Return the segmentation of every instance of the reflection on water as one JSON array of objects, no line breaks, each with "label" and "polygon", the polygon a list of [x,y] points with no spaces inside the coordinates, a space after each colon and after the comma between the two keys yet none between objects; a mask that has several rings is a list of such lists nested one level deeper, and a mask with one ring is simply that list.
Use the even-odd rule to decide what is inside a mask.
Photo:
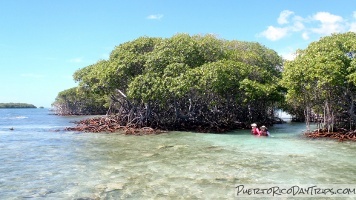
[{"label": "reflection on water", "polygon": [[[24,123],[22,128],[18,123],[14,131],[7,131],[4,124],[0,124],[0,159],[2,163],[0,167],[0,189],[1,199],[43,198],[54,199],[78,199],[82,198],[95,199],[228,199],[234,199],[234,185],[239,184],[262,184],[266,183],[281,184],[321,184],[334,183],[351,184],[356,182],[356,162],[354,158],[355,144],[347,142],[341,143],[329,140],[308,140],[299,135],[306,127],[302,124],[289,124],[274,125],[270,130],[273,137],[269,138],[259,138],[251,136],[248,130],[242,130],[224,134],[204,134],[180,132],[151,136],[125,136],[117,134],[100,134],[65,132],[53,132],[48,129],[45,124],[39,124],[40,130],[30,128]],[[52,121],[50,126],[59,127],[68,126],[69,119],[56,116],[46,116],[61,121],[56,123]]]}]

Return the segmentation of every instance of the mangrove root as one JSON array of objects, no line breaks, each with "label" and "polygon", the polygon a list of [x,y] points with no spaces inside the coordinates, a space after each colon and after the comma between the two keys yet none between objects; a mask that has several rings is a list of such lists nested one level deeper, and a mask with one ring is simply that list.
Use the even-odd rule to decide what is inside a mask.
[{"label": "mangrove root", "polygon": [[310,132],[308,132],[304,134],[306,137],[313,138],[330,138],[335,139],[341,142],[344,141],[356,141],[356,130],[352,131],[348,131],[345,129],[340,129],[333,132],[328,131],[324,129],[317,129],[317,130]]},{"label": "mangrove root", "polygon": [[104,132],[109,133],[118,132],[122,132],[127,135],[137,135],[158,134],[163,132],[165,132],[160,130],[154,129],[150,127],[138,127],[137,125],[133,124],[125,125],[127,126],[121,125],[120,121],[113,116],[109,116],[105,117],[101,117],[85,119],[78,122],[76,127],[68,127],[64,130],[68,131],[72,131],[89,132],[95,133]]}]

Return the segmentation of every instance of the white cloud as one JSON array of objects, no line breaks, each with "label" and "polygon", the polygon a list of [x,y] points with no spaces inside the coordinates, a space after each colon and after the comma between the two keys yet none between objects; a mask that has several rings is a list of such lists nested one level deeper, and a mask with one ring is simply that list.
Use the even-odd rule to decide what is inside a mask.
[{"label": "white cloud", "polygon": [[311,38],[318,38],[321,36],[329,35],[333,33],[338,33],[347,31],[351,31],[356,32],[356,10],[352,14],[352,19],[344,19],[343,17],[326,12],[318,12],[311,16],[304,17],[296,15],[293,11],[287,10],[283,10],[280,14],[277,20],[279,26],[267,26],[269,27],[257,36],[262,36],[272,41],[276,41],[294,33],[298,33],[302,39],[307,40]]},{"label": "white cloud", "polygon": [[288,29],[286,28],[281,28],[270,26],[267,28],[268,29],[264,31],[260,34],[270,40],[275,41],[280,39],[286,36],[288,32]]},{"label": "white cloud", "polygon": [[43,78],[45,76],[41,74],[30,73],[26,73],[24,74],[19,75],[22,77],[31,78],[37,78],[35,79],[39,78]]},{"label": "white cloud", "polygon": [[79,57],[78,58],[74,58],[69,60],[69,62],[74,63],[79,63],[83,62],[83,58]]},{"label": "white cloud", "polygon": [[319,12],[313,16],[313,19],[317,20],[323,23],[335,23],[343,21],[343,18],[339,16],[331,14],[327,12]]},{"label": "white cloud", "polygon": [[287,48],[281,51],[280,55],[281,55],[283,59],[288,60],[288,61],[293,60],[295,59],[297,54],[295,48],[293,47],[287,47]]},{"label": "white cloud", "polygon": [[302,37],[304,40],[308,40],[310,38],[308,33],[307,32],[303,32],[305,33],[302,33]]},{"label": "white cloud", "polygon": [[343,18],[340,16],[334,15],[327,12],[319,12],[313,16],[312,19],[321,23],[319,28],[312,28],[312,31],[319,34],[324,35],[328,35],[333,33],[342,32],[345,30],[344,25],[345,24]]},{"label": "white cloud", "polygon": [[294,12],[287,10],[285,10],[281,12],[279,17],[277,21],[278,21],[278,24],[287,24],[289,23],[288,18],[290,15],[294,14]]},{"label": "white cloud", "polygon": [[291,30],[296,32],[304,30],[305,28],[304,24],[300,21],[295,21],[292,27],[290,27]]},{"label": "white cloud", "polygon": [[285,53],[281,55],[283,59],[290,61],[295,59],[296,58],[296,54],[294,53]]},{"label": "white cloud", "polygon": [[349,31],[354,32],[356,32],[356,23],[352,23],[350,26],[350,27]]},{"label": "white cloud", "polygon": [[[290,33],[292,32],[296,32],[303,31],[305,28],[304,23],[303,25],[304,20],[302,17],[298,16],[293,16],[291,19],[291,16],[294,15],[294,12],[289,10],[285,10],[280,13],[280,14],[279,18],[277,20],[280,25],[286,25],[286,26],[279,27],[269,26],[266,30],[259,34],[260,35],[265,37],[270,40],[275,41],[276,41],[285,37]],[[288,22],[290,17],[292,23]],[[286,24],[291,24],[290,26]]]},{"label": "white cloud", "polygon": [[153,14],[155,15],[151,15],[147,16],[147,19],[154,20],[159,20],[164,17],[163,16],[162,14]]}]

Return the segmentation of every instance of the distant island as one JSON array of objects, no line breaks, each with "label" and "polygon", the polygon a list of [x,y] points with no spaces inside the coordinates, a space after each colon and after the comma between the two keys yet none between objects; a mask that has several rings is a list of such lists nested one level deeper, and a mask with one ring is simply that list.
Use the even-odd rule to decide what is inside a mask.
[{"label": "distant island", "polygon": [[37,108],[37,107],[31,104],[23,103],[0,103],[0,108]]}]

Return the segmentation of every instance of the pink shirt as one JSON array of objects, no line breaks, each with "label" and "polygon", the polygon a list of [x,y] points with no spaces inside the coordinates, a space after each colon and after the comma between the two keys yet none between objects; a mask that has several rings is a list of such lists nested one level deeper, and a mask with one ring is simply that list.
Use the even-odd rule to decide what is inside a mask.
[{"label": "pink shirt", "polygon": [[260,130],[257,128],[252,128],[251,133],[251,134],[256,135],[260,135]]}]

